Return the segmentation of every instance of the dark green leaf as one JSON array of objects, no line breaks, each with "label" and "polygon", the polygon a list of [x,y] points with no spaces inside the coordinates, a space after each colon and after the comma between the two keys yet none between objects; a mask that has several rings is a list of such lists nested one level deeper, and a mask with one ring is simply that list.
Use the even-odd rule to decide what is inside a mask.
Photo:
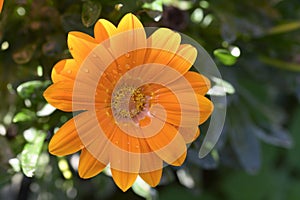
[{"label": "dark green leaf", "polygon": [[99,17],[101,13],[102,7],[100,3],[95,1],[91,1],[89,0],[83,3],[81,18],[82,22],[85,25],[83,26],[89,27],[93,25],[97,20]]}]

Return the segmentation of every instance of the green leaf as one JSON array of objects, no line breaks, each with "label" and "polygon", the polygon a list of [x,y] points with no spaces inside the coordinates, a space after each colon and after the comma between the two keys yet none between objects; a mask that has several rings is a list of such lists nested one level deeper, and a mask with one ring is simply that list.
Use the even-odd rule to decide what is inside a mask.
[{"label": "green leaf", "polygon": [[227,94],[234,94],[235,92],[235,90],[233,86],[228,82],[222,79],[215,77],[213,77],[211,78],[214,83],[214,84],[210,89],[207,94],[215,96],[225,96]]},{"label": "green leaf", "polygon": [[277,59],[270,58],[263,56],[262,57],[261,55],[260,60],[263,62],[268,65],[285,70],[295,71],[296,72],[300,72],[300,64],[296,63],[293,63],[284,61]]},{"label": "green leaf", "polygon": [[269,28],[268,34],[279,34],[289,32],[296,30],[300,28],[300,22],[298,21],[293,21],[295,22],[290,22],[278,25],[279,26],[275,26],[270,29]]},{"label": "green leaf", "polygon": [[34,173],[35,173],[39,156],[46,137],[46,133],[42,131],[37,130],[33,130],[36,132],[36,135],[33,141],[31,142],[29,142],[25,145],[21,154],[21,165],[23,173],[28,177],[33,177]]},{"label": "green leaf", "polygon": [[27,99],[32,97],[33,96],[39,96],[36,94],[42,93],[47,86],[51,83],[50,81],[46,81],[32,80],[34,81],[30,81],[20,84],[17,88],[17,92],[20,97],[24,99]]},{"label": "green leaf", "polygon": [[142,8],[149,9],[149,10],[162,12],[163,10],[163,1],[161,0],[156,0],[151,3],[144,3],[142,7]]},{"label": "green leaf", "polygon": [[13,123],[24,122],[31,121],[35,119],[36,117],[35,113],[33,111],[26,109],[22,109],[22,111],[16,114],[13,119]]},{"label": "green leaf", "polygon": [[138,195],[145,198],[146,199],[152,199],[151,196],[151,187],[144,181],[139,177],[138,177],[132,187],[133,191]]},{"label": "green leaf", "polygon": [[228,50],[224,49],[215,49],[213,53],[216,58],[222,63],[225,65],[230,66],[235,64],[237,60],[237,57],[231,54]]},{"label": "green leaf", "polygon": [[84,26],[89,27],[93,25],[96,22],[100,15],[101,14],[102,6],[99,2],[93,1],[87,1],[85,2],[84,3],[82,9],[81,19]]}]

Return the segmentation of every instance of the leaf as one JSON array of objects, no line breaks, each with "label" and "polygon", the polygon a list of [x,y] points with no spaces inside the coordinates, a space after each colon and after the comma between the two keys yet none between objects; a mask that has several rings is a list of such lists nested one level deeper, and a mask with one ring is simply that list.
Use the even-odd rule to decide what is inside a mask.
[{"label": "leaf", "polygon": [[261,165],[260,152],[260,145],[258,140],[254,132],[256,130],[250,129],[252,127],[245,114],[237,112],[240,110],[232,110],[229,116],[228,116],[230,124],[229,132],[230,138],[231,143],[234,151],[238,158],[242,166],[247,172],[252,174],[257,172]]},{"label": "leaf", "polygon": [[236,57],[229,52],[228,50],[224,49],[215,49],[213,53],[216,58],[222,63],[225,65],[230,66],[235,64],[237,60],[237,57]]},{"label": "leaf", "polygon": [[269,29],[267,33],[270,34],[279,34],[289,32],[296,30],[300,28],[300,22],[298,21],[293,21],[295,22],[290,22],[282,24],[275,26],[270,29]]},{"label": "leaf", "polygon": [[229,94],[234,94],[235,92],[235,90],[233,86],[228,82],[222,79],[216,77],[212,77],[211,80],[216,84],[212,86],[207,93],[208,95],[219,96],[225,96],[227,92]]},{"label": "leaf", "polygon": [[21,165],[23,173],[28,177],[33,177],[34,173],[35,173],[39,156],[46,137],[46,133],[42,131],[35,130],[36,132],[36,136],[33,141],[34,142],[29,142],[26,144],[25,145],[21,154]]},{"label": "leaf", "polygon": [[161,0],[156,0],[151,3],[147,3],[147,2],[143,4],[142,8],[149,9],[149,10],[162,12],[163,10],[163,1]]},{"label": "leaf", "polygon": [[154,193],[153,194],[154,189],[153,191],[150,186],[141,178],[140,177],[139,175],[136,180],[132,186],[133,191],[138,195],[142,197],[143,197],[148,200],[149,198],[149,200],[153,199],[152,197]]},{"label": "leaf", "polygon": [[256,135],[262,140],[267,143],[282,147],[289,148],[291,148],[293,144],[293,141],[291,137],[286,130],[285,130],[280,127],[276,126],[276,127],[274,126],[266,133],[267,132],[255,126],[251,126],[253,127],[251,128]]},{"label": "leaf", "polygon": [[293,63],[284,61],[277,59],[267,57],[263,56],[261,56],[260,59],[262,62],[273,67],[279,68],[284,70],[288,70],[298,72],[300,72],[300,64],[296,63]]},{"label": "leaf", "polygon": [[46,81],[32,80],[34,81],[30,81],[20,84],[17,88],[17,92],[20,97],[24,99],[28,99],[32,97],[33,96],[35,97],[39,95],[37,94],[42,94],[42,93],[47,86],[48,88],[48,84],[49,86],[51,82],[50,81]]},{"label": "leaf", "polygon": [[205,169],[216,169],[218,164],[217,162],[211,154],[209,154],[202,158],[199,158],[199,156],[198,152],[192,149],[189,149],[188,152],[187,156],[187,160],[192,163]]},{"label": "leaf", "polygon": [[84,2],[83,4],[81,16],[81,19],[84,26],[89,27],[93,25],[97,20],[100,16],[102,8],[102,5],[98,2],[89,0],[89,1]]},{"label": "leaf", "polygon": [[13,119],[13,123],[24,122],[31,121],[35,119],[36,117],[35,113],[33,111],[26,109],[22,109],[22,111],[17,113],[14,117]]}]

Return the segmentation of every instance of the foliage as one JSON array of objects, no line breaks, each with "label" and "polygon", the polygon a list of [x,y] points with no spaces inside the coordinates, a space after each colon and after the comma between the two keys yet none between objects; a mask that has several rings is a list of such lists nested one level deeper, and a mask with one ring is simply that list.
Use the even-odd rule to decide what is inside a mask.
[{"label": "foliage", "polygon": [[[135,1],[87,0],[24,0],[10,1],[6,0],[0,18],[0,95],[2,101],[0,105],[0,199],[8,197],[23,199],[140,199],[144,198],[151,199],[224,199],[286,199],[293,200],[299,198],[300,160],[298,154],[299,150],[300,92],[300,36],[299,32],[300,4],[299,0],[256,0],[252,1],[232,0],[193,0],[188,1],[176,0],[139,0]],[[181,168],[166,167],[160,185],[153,190],[141,181],[136,183],[132,189],[126,193],[120,192],[113,183],[107,171],[90,180],[82,180],[77,176],[78,155],[59,158],[50,155],[47,150],[48,143],[54,132],[72,115],[54,109],[46,103],[42,96],[43,91],[50,83],[51,68],[58,60],[70,57],[66,43],[66,36],[69,31],[75,30],[93,34],[93,26],[98,18],[105,18],[115,23],[128,11],[137,15],[146,26],[165,26],[184,33],[199,42],[214,59],[224,79],[216,81],[216,90],[211,91],[212,95],[217,93],[218,85],[225,82],[228,94],[227,99],[228,103],[226,123],[221,137],[215,149],[206,157],[201,160],[198,156],[198,151],[205,134],[206,126],[201,127],[203,134],[189,149],[187,160]]]}]

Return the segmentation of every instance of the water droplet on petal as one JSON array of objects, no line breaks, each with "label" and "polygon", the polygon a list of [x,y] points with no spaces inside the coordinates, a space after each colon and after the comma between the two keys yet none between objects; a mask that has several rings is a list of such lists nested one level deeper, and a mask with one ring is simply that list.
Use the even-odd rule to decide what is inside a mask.
[{"label": "water droplet on petal", "polygon": [[84,69],[83,68],[84,72],[89,73],[89,69],[85,68]]},{"label": "water droplet on petal", "polygon": [[139,148],[139,145],[134,146],[137,148]]},{"label": "water droplet on petal", "polygon": [[126,69],[130,69],[130,65],[128,64],[125,65]]},{"label": "water droplet on petal", "polygon": [[126,52],[125,57],[129,58],[131,56],[129,55],[131,54],[127,53]]},{"label": "water droplet on petal", "polygon": [[118,144],[118,141],[115,141],[115,144]]},{"label": "water droplet on petal", "polygon": [[126,143],[129,145],[130,145],[130,142]]},{"label": "water droplet on petal", "polygon": [[72,73],[72,70],[69,69],[68,71],[67,69],[67,73],[70,74]]}]

